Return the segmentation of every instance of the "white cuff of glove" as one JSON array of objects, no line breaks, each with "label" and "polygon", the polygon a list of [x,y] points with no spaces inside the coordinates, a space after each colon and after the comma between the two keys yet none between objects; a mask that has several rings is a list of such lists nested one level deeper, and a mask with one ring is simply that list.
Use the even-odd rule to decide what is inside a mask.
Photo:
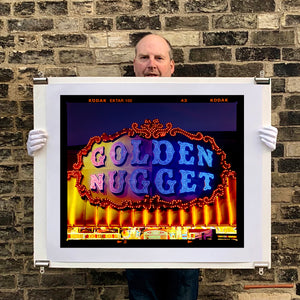
[{"label": "white cuff of glove", "polygon": [[30,156],[34,156],[37,151],[43,148],[46,143],[47,139],[47,133],[43,130],[40,129],[36,130],[35,129],[30,131],[28,136],[27,143],[27,151]]},{"label": "white cuff of glove", "polygon": [[272,151],[276,149],[277,136],[278,132],[277,128],[276,128],[272,126],[266,126],[259,130],[259,136],[262,142]]}]

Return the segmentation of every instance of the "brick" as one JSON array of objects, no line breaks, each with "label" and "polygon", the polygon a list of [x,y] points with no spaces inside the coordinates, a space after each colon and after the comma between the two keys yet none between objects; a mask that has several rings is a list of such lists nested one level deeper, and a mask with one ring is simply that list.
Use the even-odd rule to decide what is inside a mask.
[{"label": "brick", "polygon": [[297,253],[291,253],[281,252],[279,253],[273,253],[271,254],[272,258],[272,266],[275,267],[296,266],[300,263],[300,255]]},{"label": "brick", "polygon": [[294,222],[283,221],[285,222],[272,222],[272,234],[296,234],[300,232],[300,222],[292,221]]},{"label": "brick", "polygon": [[231,3],[231,11],[233,12],[246,13],[251,13],[260,12],[258,13],[267,12],[274,12],[275,10],[275,0],[262,1],[258,0],[232,0]]},{"label": "brick", "polygon": [[11,211],[0,211],[0,226],[7,226],[5,225],[11,226],[14,222],[14,213]]},{"label": "brick", "polygon": [[35,50],[30,50],[25,52],[17,51],[13,51],[9,56],[9,63],[16,64],[53,64],[54,62],[54,52],[51,50],[43,50],[39,51]]},{"label": "brick", "polygon": [[293,78],[287,78],[286,83],[286,91],[292,93],[300,93],[300,87],[299,83],[300,77],[295,77]]},{"label": "brick", "polygon": [[175,32],[166,31],[168,32],[164,33],[164,37],[170,42],[173,47],[182,46],[182,47],[191,46],[199,46],[200,41],[199,34],[198,32],[189,31],[179,32]]},{"label": "brick", "polygon": [[24,291],[12,291],[6,292],[8,291],[2,291],[4,292],[0,292],[0,299],[3,300],[21,299],[26,299],[24,298],[25,296],[23,295]]},{"label": "brick", "polygon": [[272,106],[272,111],[278,109],[276,108],[280,108],[283,102],[283,96],[279,95],[274,95],[270,98],[272,99],[272,104],[271,102]]},{"label": "brick", "polygon": [[108,38],[106,33],[96,33],[92,34],[89,34],[89,44],[91,48],[107,48],[108,46]]},{"label": "brick", "polygon": [[113,47],[111,48],[119,47],[123,47],[130,46],[129,35],[128,33],[118,32],[116,33],[112,32],[108,32],[107,37],[108,48],[109,47]]},{"label": "brick", "polygon": [[283,157],[284,155],[284,145],[279,143],[276,144],[276,149],[274,151],[273,150],[271,154],[272,158],[277,157]]},{"label": "brick", "polygon": [[100,272],[96,270],[91,270],[89,273],[90,280],[90,284],[93,285],[113,285],[111,284],[117,285],[126,284],[127,281],[125,276],[125,272],[109,271],[110,272],[102,271]]},{"label": "brick", "polygon": [[73,299],[72,290],[71,288],[59,288],[55,289],[28,289],[28,298],[31,299],[47,300],[51,299],[52,300],[60,300],[62,299],[67,300],[71,300]]},{"label": "brick", "polygon": [[22,164],[20,168],[20,175],[22,179],[32,179],[33,177],[33,164]]},{"label": "brick", "polygon": [[120,16],[116,17],[116,25],[118,30],[139,30],[146,29],[157,30],[161,29],[161,25],[160,21],[159,16],[147,17],[149,16],[131,16],[123,15],[125,16]]},{"label": "brick", "polygon": [[296,286],[296,295],[300,295],[300,283],[297,283]]},{"label": "brick", "polygon": [[14,115],[18,113],[18,102],[16,101],[5,100],[1,100],[0,103],[0,107],[1,115],[4,115],[8,116],[10,115]]},{"label": "brick", "polygon": [[[23,260],[19,259],[0,259],[0,270],[3,275],[4,271],[6,272],[4,273],[16,272],[20,272],[23,268]],[[0,299],[2,299],[1,296]]]},{"label": "brick", "polygon": [[218,32],[204,33],[203,36],[203,41],[206,46],[227,45],[243,45],[247,43],[248,39],[248,32],[238,31],[231,31],[227,32]]},{"label": "brick", "polygon": [[0,243],[0,257],[7,257],[12,255],[12,253],[10,245],[6,242],[4,243]]},{"label": "brick", "polygon": [[39,31],[39,32],[53,29],[53,20],[51,19],[41,19],[32,18],[28,19],[14,19],[8,20],[8,29],[10,32],[35,31]]},{"label": "brick", "polygon": [[222,77],[251,77],[258,76],[261,70],[263,70],[263,64],[261,63],[250,63],[248,64],[237,65],[229,64],[220,64],[219,71],[219,76]]},{"label": "brick", "polygon": [[45,71],[45,76],[48,77],[73,77],[77,75],[76,70],[75,68],[46,68]]},{"label": "brick", "polygon": [[[73,14],[82,16],[83,15],[89,15],[93,14],[93,1],[90,0],[88,1],[72,2],[72,10]],[[97,6],[97,3],[96,4]]]},{"label": "brick", "polygon": [[[28,99],[32,99],[33,97],[33,86],[28,84],[21,84],[16,88],[18,89],[17,91],[18,99],[21,100]],[[20,123],[19,121],[16,125],[18,129],[23,129],[18,127],[18,123],[19,125]],[[27,122],[26,122],[25,124],[31,124]],[[17,118],[16,120],[21,120]],[[27,118],[28,120],[28,115]],[[24,128],[27,129],[29,128]],[[32,129],[31,127],[30,129]]]},{"label": "brick", "polygon": [[221,270],[215,269],[207,269],[203,271],[205,272],[204,273],[205,279],[209,281],[210,282],[224,282],[226,280],[227,272],[228,271],[224,270],[220,269]]},{"label": "brick", "polygon": [[285,126],[300,125],[300,111],[284,111],[279,113],[280,120],[280,124],[281,126]]},{"label": "brick", "polygon": [[199,288],[198,298],[200,299],[221,300],[232,300],[236,298],[233,294],[236,295],[237,291],[238,292],[244,291],[243,290],[242,284],[236,284],[232,283],[228,286],[224,284],[203,285],[202,284],[200,290]]},{"label": "brick", "polygon": [[14,74],[13,70],[6,68],[0,68],[0,82],[8,82],[14,79]]},{"label": "brick", "polygon": [[185,3],[184,7],[186,12],[189,13],[201,13],[199,12],[209,13],[224,12],[228,9],[228,4],[226,0],[218,0],[214,1],[206,0],[189,0],[189,1]]},{"label": "brick", "polygon": [[18,68],[18,80],[20,81],[24,81],[28,82],[29,81],[32,85],[33,83],[33,78],[36,78],[41,77],[41,73],[39,70],[39,69],[32,67],[22,67]]},{"label": "brick", "polygon": [[14,133],[10,132],[0,132],[0,144],[1,146],[4,145],[7,147],[16,146],[22,146],[23,144],[23,139],[22,132],[18,132]]},{"label": "brick", "polygon": [[236,49],[236,59],[239,61],[270,61],[279,60],[280,58],[280,50],[281,49],[268,47],[269,48],[250,48],[246,47],[244,48],[240,48]]},{"label": "brick", "polygon": [[133,49],[123,48],[125,49],[107,50],[108,49],[102,50],[95,50],[95,52],[96,60],[97,64],[114,63],[122,63],[129,62],[133,61],[134,55],[134,53]]},{"label": "brick", "polygon": [[300,1],[298,0],[282,0],[282,4],[284,9],[288,11],[292,11],[292,12],[296,11],[300,11]]},{"label": "brick", "polygon": [[296,143],[288,143],[286,147],[286,156],[289,157],[297,157],[295,156],[299,157],[300,155],[300,142]]},{"label": "brick", "polygon": [[59,59],[62,64],[72,63],[76,63],[93,64],[94,62],[94,55],[92,51],[88,50],[63,50],[59,52]]},{"label": "brick", "polygon": [[11,11],[11,7],[10,3],[0,3],[0,16],[6,16],[10,15]]},{"label": "brick", "polygon": [[15,165],[3,165],[5,166],[0,166],[0,177],[6,180],[9,180],[18,178],[19,174],[19,166]]},{"label": "brick", "polygon": [[20,243],[16,243],[14,244],[15,252],[15,257],[22,256],[32,256],[33,254],[33,244],[31,241],[30,243],[26,242],[22,242]]},{"label": "brick", "polygon": [[232,274],[235,281],[245,280],[250,281],[273,281],[274,279],[275,273],[274,275],[274,270],[270,269],[266,270],[265,271],[263,278],[262,279],[258,273],[259,272],[253,272],[253,270],[241,269],[237,269],[232,271]]},{"label": "brick", "polygon": [[275,292],[270,293],[266,293],[260,292],[262,293],[242,293],[238,295],[238,300],[291,300],[291,295],[288,293],[273,293]]},{"label": "brick", "polygon": [[280,173],[295,172],[300,172],[300,159],[289,159],[285,158],[287,159],[280,159],[278,162],[278,170]]},{"label": "brick", "polygon": [[74,299],[77,300],[81,300],[83,299],[88,300],[92,300],[97,299],[97,289],[93,288],[85,289],[86,288],[82,289],[75,288],[74,291],[75,292]]},{"label": "brick", "polygon": [[21,289],[23,288],[38,287],[39,285],[39,275],[37,274],[18,274],[17,281],[17,287]]},{"label": "brick", "polygon": [[279,249],[279,240],[277,236],[273,237],[271,237],[271,250],[274,251]]},{"label": "brick", "polygon": [[101,31],[108,30],[108,31],[112,30],[113,24],[113,20],[110,18],[93,18],[89,19],[85,18],[83,20],[83,25],[85,30],[92,31]]},{"label": "brick", "polygon": [[67,1],[54,1],[56,2],[50,1],[42,1],[37,3],[39,8],[40,13],[46,15],[56,15],[54,16],[63,15],[67,15],[68,13]]},{"label": "brick", "polygon": [[230,48],[223,48],[219,47],[217,48],[194,48],[190,50],[189,59],[190,62],[201,62],[220,61],[230,61],[232,57]]},{"label": "brick", "polygon": [[0,63],[3,63],[5,60],[5,52],[0,52]]},{"label": "brick", "polygon": [[284,26],[286,27],[290,27],[299,26],[300,22],[300,15],[286,15],[285,18]]},{"label": "brick", "polygon": [[298,276],[297,269],[282,269],[278,271],[278,281],[281,282],[293,282],[298,280]]},{"label": "brick", "polygon": [[33,184],[32,180],[20,180],[16,181],[16,192],[19,194],[32,194],[33,190]]},{"label": "brick", "polygon": [[24,2],[20,3],[15,3],[14,6],[14,15],[17,16],[30,16],[34,14],[35,12],[35,3],[33,2]]},{"label": "brick", "polygon": [[263,30],[265,31],[261,31],[253,32],[251,35],[251,40],[254,45],[260,45],[269,46],[267,45],[273,46],[271,45],[277,46],[281,46],[294,45],[295,43],[295,35],[294,31],[267,31]]},{"label": "brick", "polygon": [[30,35],[26,35],[28,34],[24,35],[18,35],[17,38],[17,43],[19,47],[24,47],[22,48],[28,49],[33,48],[33,49],[37,48],[39,44],[38,37],[38,36],[34,34]]},{"label": "brick", "polygon": [[278,141],[297,141],[299,140],[300,132],[300,128],[296,127],[280,127],[282,128],[278,128]]},{"label": "brick", "polygon": [[274,67],[274,75],[276,76],[285,77],[300,76],[300,63],[282,63],[278,64],[275,64]]},{"label": "brick", "polygon": [[173,17],[166,17],[165,20],[165,26],[166,30],[189,30],[187,29],[196,30],[204,31],[202,30],[208,30],[209,24],[209,20],[207,16],[193,16],[185,17],[175,16]]},{"label": "brick", "polygon": [[[44,274],[41,279],[41,284],[40,282],[41,287],[66,287],[70,286],[71,287],[75,285],[75,286],[79,286],[86,285],[86,276],[85,272],[80,274]],[[100,284],[100,282],[97,283]],[[114,284],[116,284],[115,281]]]},{"label": "brick", "polygon": [[276,78],[272,78],[271,85],[272,85],[271,87],[272,93],[284,93],[285,91],[285,79]]},{"label": "brick", "polygon": [[175,13],[179,11],[179,1],[177,0],[150,0],[150,13],[153,14],[166,14]]},{"label": "brick", "polygon": [[268,13],[269,14],[258,15],[257,20],[258,28],[261,29],[279,29],[280,27],[280,15],[276,14],[272,14]]},{"label": "brick", "polygon": [[80,23],[78,19],[63,18],[61,19],[56,20],[55,27],[59,32],[75,32],[80,30]]},{"label": "brick", "polygon": [[128,296],[127,287],[121,286],[111,286],[109,289],[105,288],[104,287],[102,292],[101,290],[101,298],[104,299],[117,299],[115,300],[122,299],[128,299]]},{"label": "brick", "polygon": [[191,64],[193,65],[185,64],[181,64],[176,66],[174,74],[175,77],[215,77],[216,75],[216,66],[213,64]]},{"label": "brick", "polygon": [[282,206],[280,210],[283,219],[300,219],[300,206],[292,205],[288,205],[290,206]]},{"label": "brick", "polygon": [[272,187],[273,187],[281,188],[294,187],[299,185],[300,178],[299,174],[295,173],[272,173]]},{"label": "brick", "polygon": [[99,66],[95,67],[91,66],[92,67],[81,66],[77,67],[78,75],[78,76],[87,77],[91,76],[92,77],[120,77],[122,76],[121,71],[119,65],[107,65],[103,66]]},{"label": "brick", "polygon": [[43,45],[50,48],[57,47],[77,46],[82,46],[86,45],[87,40],[87,36],[83,34],[58,34],[54,35],[43,35],[42,38]]},{"label": "brick", "polygon": [[117,1],[119,0],[98,0],[100,1],[96,1],[96,14],[108,14],[123,13],[127,13],[134,12],[141,9],[142,7],[143,1],[141,0]]},{"label": "brick", "polygon": [[[8,241],[16,239],[20,239],[22,236],[21,229],[19,228],[17,229],[13,227],[8,226],[4,228],[1,227],[0,230],[0,240],[4,241]],[[1,260],[0,263],[0,274],[1,272],[1,268],[2,268],[1,264]]]},{"label": "brick", "polygon": [[7,162],[11,160],[11,150],[9,149],[0,149],[0,163],[3,163]]},{"label": "brick", "polygon": [[284,236],[282,239],[281,244],[282,242],[282,247],[280,247],[284,250],[292,251],[296,251],[295,254],[297,254],[299,257],[300,243],[300,236]]},{"label": "brick", "polygon": [[212,20],[213,28],[218,29],[252,29],[256,28],[257,24],[257,17],[254,15],[225,14],[226,15],[217,16],[213,16]]},{"label": "brick", "polygon": [[0,47],[5,48],[11,47],[15,47],[14,36],[9,35],[7,36],[0,36]]},{"label": "brick", "polygon": [[300,61],[300,49],[288,48],[283,48],[282,51],[282,58],[283,60],[292,61]]}]

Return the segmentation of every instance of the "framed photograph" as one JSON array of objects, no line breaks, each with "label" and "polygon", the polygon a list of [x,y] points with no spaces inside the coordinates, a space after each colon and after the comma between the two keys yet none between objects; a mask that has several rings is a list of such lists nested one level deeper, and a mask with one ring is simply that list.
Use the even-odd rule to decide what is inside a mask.
[{"label": "framed photograph", "polygon": [[180,267],[254,267],[260,265],[270,266],[270,242],[265,237],[270,237],[270,206],[270,154],[258,138],[258,129],[270,123],[270,85],[260,85],[252,78],[164,78],[156,79],[134,78],[48,78],[46,83],[34,85],[35,128],[44,128],[48,134],[47,146],[35,158],[35,261],[49,261],[49,265],[55,267]]}]

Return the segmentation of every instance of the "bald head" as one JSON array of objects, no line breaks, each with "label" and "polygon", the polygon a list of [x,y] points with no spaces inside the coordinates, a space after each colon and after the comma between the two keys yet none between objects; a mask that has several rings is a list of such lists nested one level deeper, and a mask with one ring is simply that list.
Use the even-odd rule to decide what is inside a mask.
[{"label": "bald head", "polygon": [[145,77],[149,76],[154,77],[170,77],[173,73],[175,69],[175,65],[172,56],[172,49],[170,44],[167,40],[162,37],[158,35],[153,34],[149,34],[142,38],[137,44],[135,50],[136,53],[133,65],[135,74],[138,77]]}]

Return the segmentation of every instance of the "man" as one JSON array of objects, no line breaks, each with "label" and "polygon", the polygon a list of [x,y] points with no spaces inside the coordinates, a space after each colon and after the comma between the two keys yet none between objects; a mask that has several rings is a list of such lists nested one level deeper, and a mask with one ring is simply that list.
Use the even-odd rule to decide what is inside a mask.
[{"label": "man", "polygon": [[[127,269],[126,274],[128,281],[130,300],[197,300],[198,292],[199,269]],[[173,58],[172,48],[170,44],[166,39],[154,34],[148,34],[141,39],[136,45],[134,62],[133,61],[134,72],[137,77],[171,77],[175,69],[175,64]],[[46,132],[39,130],[32,130],[29,134],[27,145],[29,155],[33,155],[37,151],[45,145],[47,138]],[[277,129],[271,126],[260,130],[261,140],[273,151],[276,146]]]}]

